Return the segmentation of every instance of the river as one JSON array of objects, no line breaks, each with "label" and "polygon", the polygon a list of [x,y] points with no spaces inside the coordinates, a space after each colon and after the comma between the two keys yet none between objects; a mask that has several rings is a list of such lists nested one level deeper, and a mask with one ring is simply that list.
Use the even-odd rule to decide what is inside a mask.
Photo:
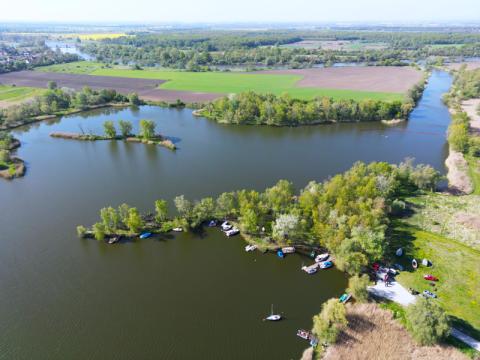
[{"label": "river", "polygon": [[[299,269],[308,259],[293,254],[282,261],[272,254],[244,253],[241,237],[227,238],[216,229],[209,229],[202,235],[184,234],[172,235],[111,246],[91,240],[79,240],[75,233],[76,225],[96,222],[100,207],[125,203],[150,211],[156,198],[171,199],[180,193],[194,199],[242,188],[264,189],[282,178],[293,181],[298,189],[311,180],[322,180],[347,169],[356,161],[382,160],[397,163],[407,157],[415,157],[418,162],[429,163],[443,172],[447,148],[445,136],[450,117],[440,97],[451,85],[450,75],[434,71],[422,99],[407,123],[391,127],[377,122],[288,128],[219,125],[212,121],[192,116],[191,111],[145,106],[138,109],[99,110],[19,129],[13,133],[23,142],[18,155],[27,161],[28,171],[25,177],[11,182],[0,181],[0,359],[297,359],[308,343],[295,336],[296,329],[311,327],[311,318],[328,298],[340,296],[347,284],[346,276],[334,268],[309,277]],[[153,119],[160,132],[173,138],[179,149],[175,152],[159,147],[119,142],[80,142],[49,138],[48,133],[56,131],[100,132],[103,120],[131,120],[137,128],[139,119]],[[278,323],[265,323],[260,320],[268,314],[272,303],[287,319]]]}]

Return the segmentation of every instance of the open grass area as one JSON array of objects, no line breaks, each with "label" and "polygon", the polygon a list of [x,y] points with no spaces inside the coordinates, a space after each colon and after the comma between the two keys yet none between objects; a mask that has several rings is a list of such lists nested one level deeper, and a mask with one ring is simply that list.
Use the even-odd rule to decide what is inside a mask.
[{"label": "open grass area", "polygon": [[465,157],[467,161],[469,168],[469,174],[470,178],[472,181],[474,189],[473,194],[478,195],[480,195],[480,159],[477,157],[469,156],[471,155],[466,155]]},{"label": "open grass area", "polygon": [[21,101],[34,96],[39,95],[45,90],[28,87],[17,87],[5,85],[0,85],[0,101],[11,102],[16,102]]},{"label": "open grass area", "polygon": [[160,85],[161,89],[225,94],[238,93],[251,90],[261,93],[272,93],[278,95],[286,93],[295,98],[310,99],[319,96],[326,96],[338,99],[348,99],[361,100],[368,99],[392,101],[403,99],[403,94],[399,93],[379,92],[338,89],[331,89],[311,87],[297,87],[297,82],[303,78],[298,75],[237,73],[221,72],[192,72],[150,69],[146,70],[132,70],[119,67],[108,68],[99,63],[91,62],[75,62],[67,64],[60,64],[39,68],[38,71],[71,73],[133,78],[166,80],[166,82]]},{"label": "open grass area", "polygon": [[125,33],[74,33],[72,34],[63,34],[62,37],[65,38],[79,38],[82,40],[94,40],[94,41],[106,39],[113,39],[125,36],[130,36]]},{"label": "open grass area", "polygon": [[[405,266],[406,271],[401,272],[397,277],[398,281],[407,288],[411,287],[421,292],[426,289],[438,294],[438,301],[452,318],[456,327],[461,327],[478,338],[480,331],[480,288],[479,284],[480,274],[480,252],[453,240],[416,228],[400,220],[396,220],[392,225],[390,235],[392,258],[397,262]],[[412,258],[421,259],[426,258],[433,262],[433,267],[421,267],[413,272],[410,262]],[[430,286],[428,281],[423,279],[423,274],[432,274],[440,279],[434,287]],[[400,247],[404,248],[405,254],[402,258],[395,258],[394,251]]]}]

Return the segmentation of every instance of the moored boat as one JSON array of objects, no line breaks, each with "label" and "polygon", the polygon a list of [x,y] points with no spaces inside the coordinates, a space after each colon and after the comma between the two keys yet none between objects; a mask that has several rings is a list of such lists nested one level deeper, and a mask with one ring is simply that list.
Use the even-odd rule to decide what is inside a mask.
[{"label": "moored boat", "polygon": [[217,221],[215,220],[211,220],[208,225],[209,227],[213,227],[217,226]]},{"label": "moored boat", "polygon": [[324,254],[320,254],[315,257],[315,262],[319,263],[320,262],[326,261],[329,257],[330,256],[329,253],[322,253]]},{"label": "moored boat", "polygon": [[345,293],[339,298],[339,302],[344,304],[350,300],[351,296],[351,294]]},{"label": "moored boat", "polygon": [[263,320],[272,321],[277,321],[281,320],[282,316],[279,314],[274,314],[273,309],[273,303],[271,306],[271,312],[269,316],[268,316]]},{"label": "moored boat", "polygon": [[173,228],[172,231],[177,232],[182,232],[183,230],[183,228],[179,227],[175,227],[177,228]]},{"label": "moored boat", "polygon": [[309,339],[311,334],[310,331],[304,330],[305,329],[301,329],[297,330],[297,336],[299,336],[299,337],[304,339],[307,340]]},{"label": "moored boat", "polygon": [[109,238],[107,241],[108,244],[113,244],[119,241],[120,237],[121,236],[116,236]]},{"label": "moored boat", "polygon": [[277,252],[277,256],[281,258],[284,258],[285,256],[282,250],[280,248]]},{"label": "moored boat", "polygon": [[233,236],[239,234],[240,230],[234,227],[232,229],[225,231],[225,233],[228,237]]},{"label": "moored boat", "polygon": [[291,246],[289,247],[284,247],[280,250],[282,250],[284,254],[294,253],[295,251],[295,247]]},{"label": "moored boat", "polygon": [[151,236],[153,234],[150,232],[144,232],[146,233],[142,233],[139,237],[141,239],[145,239]]},{"label": "moored boat", "polygon": [[324,262],[320,262],[319,265],[321,269],[327,269],[333,266],[333,262],[329,261],[322,261]]},{"label": "moored boat", "polygon": [[255,250],[257,249],[257,245],[251,244],[245,246],[245,250],[246,252],[250,252]]},{"label": "moored boat", "polygon": [[222,223],[221,226],[221,227],[223,231],[227,231],[232,229],[233,225],[230,224],[226,221]]},{"label": "moored boat", "polygon": [[302,269],[304,271],[308,274],[315,274],[318,270],[318,265],[316,262],[315,264],[308,266],[303,266]]}]

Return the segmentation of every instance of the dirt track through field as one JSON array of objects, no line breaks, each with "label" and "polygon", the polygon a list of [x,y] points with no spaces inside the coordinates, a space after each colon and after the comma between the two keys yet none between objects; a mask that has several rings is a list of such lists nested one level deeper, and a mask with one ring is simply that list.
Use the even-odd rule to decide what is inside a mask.
[{"label": "dirt track through field", "polygon": [[422,79],[422,72],[411,67],[406,66],[402,67],[385,66],[367,67],[357,66],[359,67],[340,67],[320,68],[258,71],[254,73],[299,75],[305,77],[297,83],[297,87],[311,87],[352,90],[382,92],[396,92],[401,93],[405,92]]},{"label": "dirt track through field", "polygon": [[103,76],[98,76],[77,74],[54,73],[30,71],[22,71],[3,74],[0,74],[0,84],[32,87],[39,88],[46,88],[49,81],[53,81],[57,83],[58,87],[65,87],[80,90],[86,86],[95,89],[114,89],[121,94],[137,93],[142,99],[154,101],[161,101],[174,102],[179,99],[185,102],[201,102],[210,101],[223,95],[221,94],[181,91],[165,90],[156,88],[165,80],[158,80],[131,78]]}]

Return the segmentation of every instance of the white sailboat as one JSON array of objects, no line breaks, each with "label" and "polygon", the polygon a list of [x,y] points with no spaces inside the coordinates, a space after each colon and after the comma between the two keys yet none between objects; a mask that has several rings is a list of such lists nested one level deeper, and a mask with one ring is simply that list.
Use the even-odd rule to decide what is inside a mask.
[{"label": "white sailboat", "polygon": [[281,320],[282,316],[278,314],[274,314],[273,309],[273,303],[271,306],[271,312],[269,316],[264,319],[264,320],[273,321],[277,321]]}]

